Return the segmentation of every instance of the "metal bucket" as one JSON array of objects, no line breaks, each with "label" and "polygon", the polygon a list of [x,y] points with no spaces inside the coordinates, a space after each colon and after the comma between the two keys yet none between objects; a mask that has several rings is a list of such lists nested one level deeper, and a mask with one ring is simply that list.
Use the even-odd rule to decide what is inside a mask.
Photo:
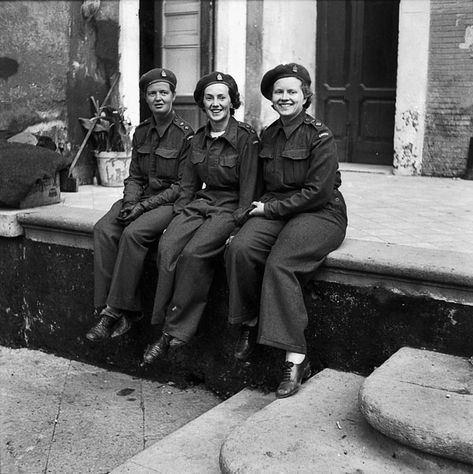
[{"label": "metal bucket", "polygon": [[131,154],[127,154],[126,152],[99,152],[95,153],[101,186],[114,187],[118,187],[123,186],[124,180],[128,176],[131,159]]}]

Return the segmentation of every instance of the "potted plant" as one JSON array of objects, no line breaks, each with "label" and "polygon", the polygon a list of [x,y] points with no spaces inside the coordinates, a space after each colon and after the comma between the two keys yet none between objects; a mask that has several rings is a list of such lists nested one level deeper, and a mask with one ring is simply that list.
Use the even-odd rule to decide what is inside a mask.
[{"label": "potted plant", "polygon": [[123,107],[102,106],[92,97],[91,97],[96,113],[92,118],[78,118],[81,124],[90,134],[94,151],[97,161],[97,165],[100,181],[103,186],[122,186],[124,180],[128,175],[131,158],[131,132],[132,128],[131,124],[125,117]]}]

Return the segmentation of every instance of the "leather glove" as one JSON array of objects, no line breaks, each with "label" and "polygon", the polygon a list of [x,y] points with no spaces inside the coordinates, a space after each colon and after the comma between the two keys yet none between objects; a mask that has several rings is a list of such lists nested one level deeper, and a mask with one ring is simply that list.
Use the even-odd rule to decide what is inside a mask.
[{"label": "leather glove", "polygon": [[236,224],[239,227],[243,226],[243,225],[250,217],[250,212],[256,207],[253,203],[241,211],[237,211],[234,216]]},{"label": "leather glove", "polygon": [[139,203],[134,205],[131,209],[122,209],[118,217],[117,216],[117,221],[121,224],[125,226],[129,225],[133,221],[142,215],[145,211],[144,207]]}]

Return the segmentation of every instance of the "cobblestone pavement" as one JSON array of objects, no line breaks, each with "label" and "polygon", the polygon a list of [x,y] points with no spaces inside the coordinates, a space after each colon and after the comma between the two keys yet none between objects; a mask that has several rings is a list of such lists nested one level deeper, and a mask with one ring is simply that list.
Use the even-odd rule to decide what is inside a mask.
[{"label": "cobblestone pavement", "polygon": [[219,400],[210,391],[198,386],[182,390],[174,386],[137,378],[28,349],[11,349],[0,346],[0,474],[80,474],[84,473],[105,474],[145,448],[218,404]]},{"label": "cobblestone pavement", "polygon": [[[347,202],[349,218],[348,238],[420,247],[473,253],[473,181],[447,178],[409,177],[377,173],[345,171],[342,164],[342,185],[341,190]],[[98,186],[81,186],[79,193],[63,193],[64,205],[107,210],[122,194],[122,188],[109,188]]]}]

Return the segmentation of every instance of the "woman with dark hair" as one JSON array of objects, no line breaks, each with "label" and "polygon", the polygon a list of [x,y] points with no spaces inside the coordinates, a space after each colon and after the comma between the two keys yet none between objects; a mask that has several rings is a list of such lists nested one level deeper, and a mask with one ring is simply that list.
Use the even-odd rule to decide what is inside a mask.
[{"label": "woman with dark hair", "polygon": [[174,217],[160,241],[158,252],[158,280],[152,319],[153,324],[164,323],[162,336],[148,347],[144,355],[144,364],[165,356],[170,347],[178,347],[188,342],[195,333],[206,305],[208,294],[214,275],[216,257],[223,252],[226,240],[235,228],[245,210],[257,196],[258,162],[259,141],[255,132],[249,125],[237,121],[233,116],[234,112],[240,105],[238,87],[232,76],[219,72],[214,72],[203,77],[198,81],[194,94],[195,101],[208,117],[208,123],[197,131],[191,143],[190,157],[185,167],[178,198],[174,206]]},{"label": "woman with dark hair", "polygon": [[230,291],[229,318],[231,323],[240,325],[240,335],[235,348],[235,358],[245,360],[251,355],[256,342],[285,350],[286,354],[282,380],[276,392],[278,398],[288,397],[297,392],[303,380],[311,374],[310,364],[306,354],[306,343],[304,335],[308,320],[301,287],[309,280],[328,254],[339,246],[344,239],[347,223],[346,206],[338,188],[341,184],[335,141],[332,132],[324,125],[306,113],[311,97],[309,73],[302,65],[292,63],[279,65],[265,74],[261,83],[262,94],[270,101],[279,118],[262,132],[262,147],[259,155],[263,170],[264,191],[259,201],[255,201],[249,219],[229,244],[226,254],[226,267]]}]

